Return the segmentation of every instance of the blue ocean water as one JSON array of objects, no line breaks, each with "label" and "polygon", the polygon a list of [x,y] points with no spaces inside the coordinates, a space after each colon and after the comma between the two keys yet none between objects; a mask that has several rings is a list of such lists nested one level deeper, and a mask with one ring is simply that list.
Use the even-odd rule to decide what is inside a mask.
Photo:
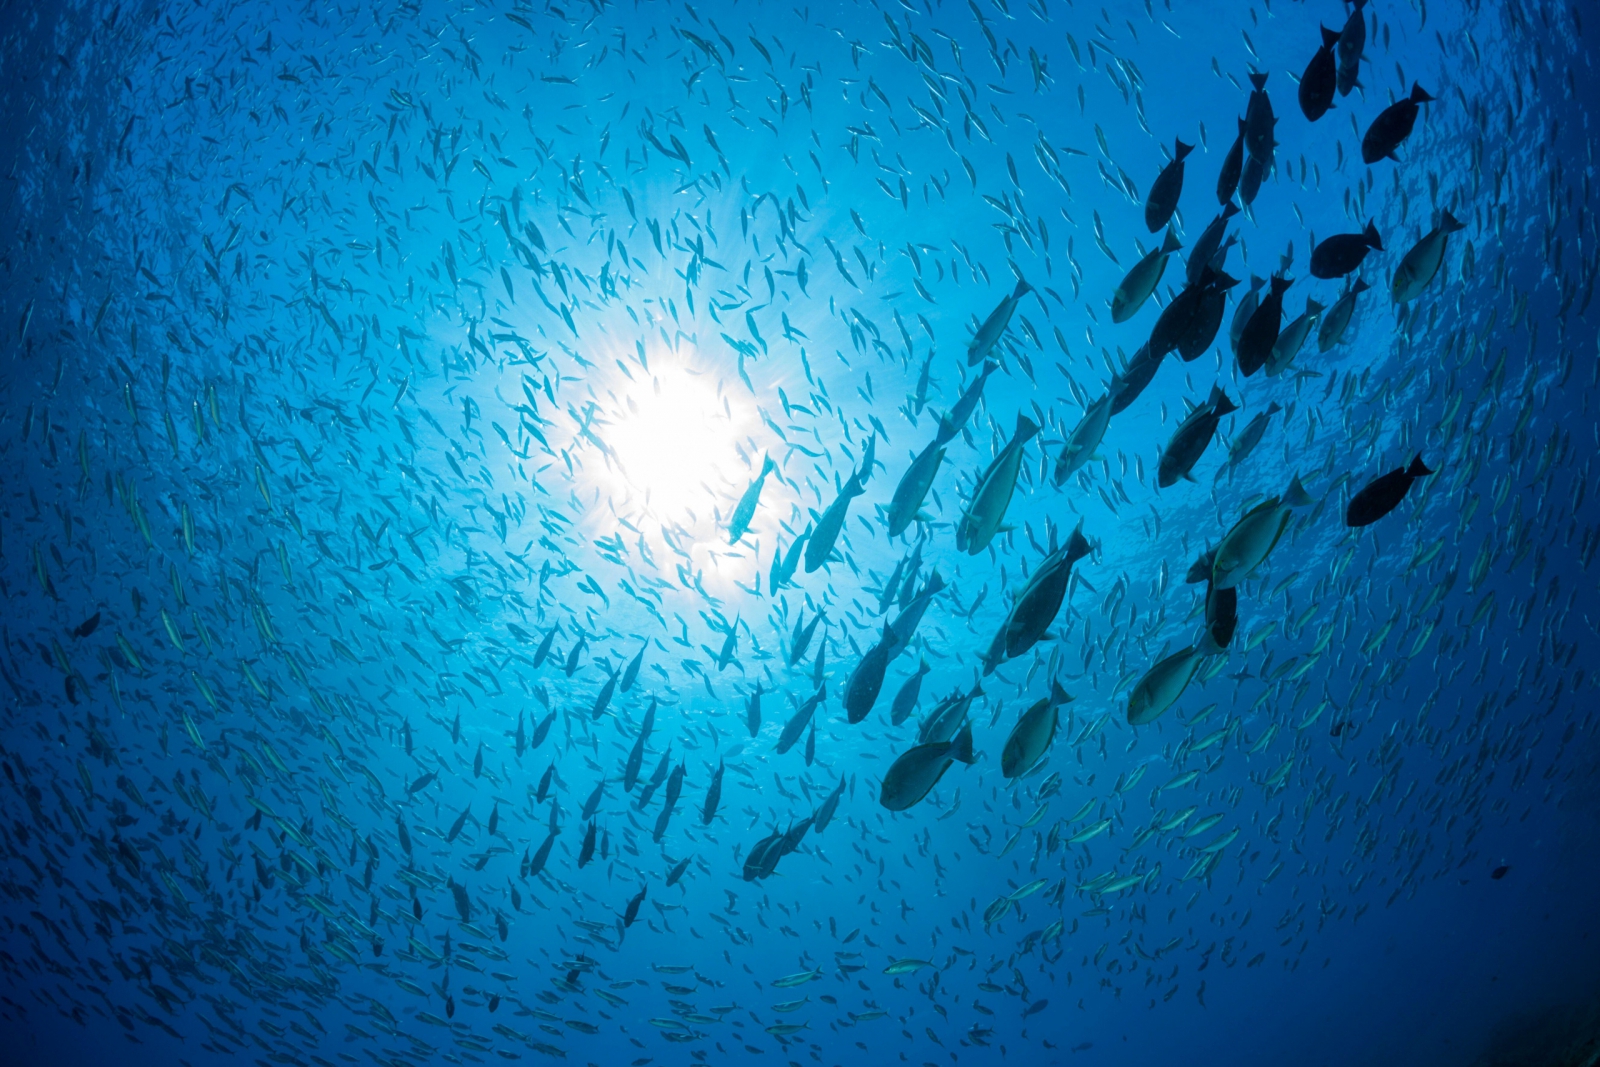
[{"label": "blue ocean water", "polygon": [[[269,4],[11,6],[4,14],[0,453],[2,1060],[20,1064],[665,1063],[1592,1063],[1600,1027],[1597,817],[1595,413],[1594,22],[1583,4],[1077,2]],[[1418,456],[1431,471],[1370,526],[1346,525],[1357,492]],[[1373,223],[1381,244],[1343,279],[1312,276],[1312,248]],[[1086,541],[1056,606],[1037,592],[1077,530]],[[1186,262],[1225,200],[1234,205],[1218,257]],[[1176,213],[1147,212],[1173,155],[1184,156]],[[1248,314],[1277,276],[1288,280],[1280,323]],[[1214,337],[1176,310],[1224,300]],[[1216,188],[1238,137],[1245,189]],[[907,473],[945,449],[924,496]],[[1163,333],[1153,380],[1128,385]],[[1329,320],[1359,277],[1348,326]]]}]

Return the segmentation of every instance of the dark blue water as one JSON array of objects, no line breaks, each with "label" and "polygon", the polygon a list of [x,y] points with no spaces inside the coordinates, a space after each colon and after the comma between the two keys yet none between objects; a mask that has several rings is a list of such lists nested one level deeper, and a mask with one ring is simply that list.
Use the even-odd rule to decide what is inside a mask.
[{"label": "dark blue water", "polygon": [[[1352,89],[1313,123],[1296,98],[1325,26],[1346,27],[1344,4],[1120,4],[979,0],[969,4],[15,5],[4,14],[0,590],[3,594],[0,989],[7,1063],[691,1063],[1581,1063],[1593,1052],[1600,967],[1595,597],[1594,20],[1580,4],[1368,5]],[[1113,293],[1167,228],[1145,208],[1177,141],[1190,147],[1170,234],[1180,244],[1142,307],[1113,316]],[[1259,186],[1234,193],[1226,250],[1186,296],[1186,258],[1220,207],[1217,179],[1247,111]],[[1254,369],[1242,299],[1285,277],[1284,328],[1313,303],[1308,337]],[[1077,528],[1090,549],[1014,657],[989,652],[1030,610],[1026,583]],[[1225,304],[1215,336],[1191,325],[1144,389],[1121,392],[1142,350],[1205,287]],[[1431,471],[1375,523],[1345,524],[1358,490],[1419,455]],[[1383,243],[1343,280],[1312,277],[1312,247],[1372,222]],[[1362,136],[1418,83],[1431,97],[1391,157],[1362,162]],[[1196,460],[1178,428],[1217,386],[1235,407]],[[896,488],[936,433],[946,453],[919,508],[896,511]],[[1446,213],[1461,224],[1409,294],[1394,287]],[[1356,278],[1368,284],[1342,332],[1324,317]],[[1008,505],[1005,455],[1020,415],[1030,419]],[[891,708],[921,663],[929,668],[905,722]],[[1101,436],[1082,425],[1113,394],[1123,401]],[[1250,101],[1250,73],[1263,73],[1275,125]],[[990,360],[978,405],[943,424]]]}]

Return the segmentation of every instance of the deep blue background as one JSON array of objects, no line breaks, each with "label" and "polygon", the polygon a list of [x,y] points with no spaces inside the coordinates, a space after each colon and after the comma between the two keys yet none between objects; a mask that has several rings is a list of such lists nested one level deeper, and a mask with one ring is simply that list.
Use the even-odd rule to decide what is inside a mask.
[{"label": "deep blue background", "polygon": [[[383,1011],[443,1057],[543,1059],[501,1024],[591,1062],[775,1059],[1015,1062],[1470,1063],[1514,1019],[1597,996],[1596,816],[1594,411],[1593,30],[1560,5],[1374,5],[1362,89],[1313,127],[1294,105],[1294,82],[1339,3],[1101,5],[981,0],[971,5],[305,6],[19,8],[5,12],[0,573],[4,644],[2,1012],[11,1063],[397,1062]],[[1376,219],[1384,236],[1349,342],[1274,379],[1237,377],[1225,340],[1189,366],[1172,359],[1066,488],[1049,485],[1048,461],[1158,313],[1112,326],[1106,302],[1125,269],[1151,244],[1140,204],[1175,137],[1194,144],[1178,226],[1190,242],[1216,211],[1211,188],[1254,68],[1270,72],[1280,165],[1239,225],[1231,272],[1266,277],[1291,252],[1288,313],[1339,295],[1304,269],[1312,239]],[[1023,411],[1048,414],[995,552],[962,557],[939,524],[923,553],[949,582],[868,724],[847,726],[837,695],[880,629],[876,592],[903,552],[874,513],[962,387],[969,331],[1012,286],[1015,271],[1032,282],[983,403],[935,483],[942,524]],[[876,805],[881,771],[915,739],[884,710],[919,653],[932,663],[921,705],[965,685],[1045,535],[1080,519],[1095,545],[1053,638],[988,681],[972,717],[981,758],[904,816]],[[1125,725],[1127,691],[1151,662],[1193,638],[1194,556],[1297,471],[1315,498],[1242,598],[1232,653],[1154,726]],[[1154,464],[1184,410],[1216,380],[1242,405],[1224,435],[1275,401],[1285,409],[1241,469],[1219,479],[1220,441],[1185,484],[1157,491]],[[766,597],[768,566],[854,467],[876,418],[882,467],[852,509],[840,562]],[[818,717],[815,766],[771,748],[813,669],[781,666],[801,606],[827,605],[829,701]],[[620,796],[621,766],[651,695],[662,700],[644,774],[671,748],[687,779],[666,837]],[[1012,786],[997,771],[1006,729],[1054,672],[1073,696],[1045,770]],[[1338,521],[1351,491],[1420,450],[1438,472],[1377,527],[1352,535]],[[1465,222],[1427,296],[1397,315],[1387,277],[1441,207]],[[810,813],[841,778],[850,782],[835,822],[759,884],[738,877],[750,844]],[[1358,129],[1416,79],[1435,95],[1399,163],[1360,164]],[[781,462],[741,547],[719,531],[765,452]],[[515,871],[552,819],[530,796],[553,762],[560,837],[540,879]],[[602,777],[607,857],[579,871],[580,808]],[[1226,817],[1206,836],[1134,838],[1155,816],[1190,806]],[[685,1045],[662,1039],[674,1002],[738,1008]],[[640,685],[591,722],[596,693],[649,638]],[[1150,872],[1160,875],[1104,902],[1074,889],[1100,874]],[[1199,844],[1240,829],[1210,879],[1185,881]],[[441,952],[445,935],[493,977],[409,954],[409,935]],[[410,829],[424,918],[413,923],[396,818]],[[1039,877],[1050,885],[986,930],[988,903]],[[1001,856],[1052,771],[1063,779],[1041,822]],[[618,471],[611,449],[641,469],[654,450],[675,458],[652,488]],[[543,747],[517,758],[512,737],[552,708],[557,721]],[[702,830],[698,810],[718,759],[727,763],[720,817]],[[744,733],[744,698],[758,677],[767,689],[762,736]],[[599,961],[577,994],[552,985],[578,952]],[[905,402],[931,353],[929,409],[912,425]],[[467,888],[481,936],[457,924],[448,877]],[[1327,636],[1301,677],[1260,677]],[[644,885],[642,919],[617,944],[616,917]],[[724,626],[737,621],[739,664],[717,670]],[[1100,818],[1112,829],[1083,845],[1046,846]],[[935,964],[898,981],[880,972],[907,955]],[[560,622],[551,662],[533,669],[534,643]],[[572,678],[559,669],[580,630],[589,650]],[[793,990],[771,980],[816,965],[823,978]],[[1226,726],[1229,735],[1203,757],[1180,748]],[[778,1021],[809,1025],[786,1045],[762,1030]],[[649,406],[652,374],[668,382],[666,415]],[[311,844],[254,815],[253,796]]]}]

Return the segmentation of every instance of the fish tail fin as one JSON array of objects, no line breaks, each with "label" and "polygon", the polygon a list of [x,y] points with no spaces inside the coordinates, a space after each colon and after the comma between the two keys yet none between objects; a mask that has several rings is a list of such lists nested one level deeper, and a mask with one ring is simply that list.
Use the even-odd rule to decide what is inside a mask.
[{"label": "fish tail fin", "polygon": [[1162,248],[1162,253],[1167,254],[1179,250],[1182,246],[1182,242],[1177,236],[1174,230],[1169,227],[1164,238]]},{"label": "fish tail fin", "polygon": [[1381,252],[1384,248],[1374,220],[1370,220],[1364,231],[1364,236],[1368,246]]},{"label": "fish tail fin", "polygon": [[1240,210],[1239,205],[1231,201],[1222,207],[1221,216],[1225,219],[1229,219],[1238,214]]},{"label": "fish tail fin", "polygon": [[1256,90],[1264,90],[1268,77],[1267,72],[1251,72],[1249,75],[1249,80]]},{"label": "fish tail fin", "polygon": [[1283,409],[1276,401],[1269,403],[1269,407],[1266,413],[1269,416],[1279,412]]},{"label": "fish tail fin", "polygon": [[1357,294],[1367,291],[1371,286],[1363,280],[1358,278],[1352,287],[1351,292]]},{"label": "fish tail fin", "polygon": [[1425,466],[1419,452],[1413,459],[1406,472],[1409,476],[1414,478],[1433,474],[1435,471]]},{"label": "fish tail fin", "polygon": [[1028,440],[1040,432],[1040,426],[1025,414],[1018,413],[1015,432],[1015,438],[1022,442]]},{"label": "fish tail fin", "polygon": [[1410,97],[1411,102],[1420,104],[1421,103],[1432,102],[1435,98],[1421,88],[1420,84],[1414,82]]},{"label": "fish tail fin", "polygon": [[956,437],[959,431],[950,421],[947,413],[940,416],[939,423],[935,436],[935,447],[941,447]]},{"label": "fish tail fin", "polygon": [[1286,291],[1292,284],[1292,279],[1285,278],[1281,275],[1276,275],[1271,279],[1270,286],[1270,290],[1273,295],[1279,295]]},{"label": "fish tail fin", "polygon": [[1442,212],[1440,226],[1446,233],[1456,232],[1464,228],[1464,224],[1460,222],[1447,209]]},{"label": "fish tail fin", "polygon": [[1338,31],[1331,30],[1325,26],[1321,26],[1320,29],[1324,47],[1331,47],[1336,44],[1341,35]]},{"label": "fish tail fin", "polygon": [[773,472],[776,468],[776,463],[769,454],[764,457],[760,476],[763,477]]},{"label": "fish tail fin", "polygon": [[1175,139],[1175,150],[1174,157],[1175,161],[1181,162],[1193,151],[1194,145],[1191,144],[1187,145],[1179,139]]},{"label": "fish tail fin", "polygon": [[1312,503],[1312,499],[1304,488],[1297,473],[1292,480],[1282,499],[1283,505],[1290,507],[1299,507],[1306,506]]},{"label": "fish tail fin", "polygon": [[1213,401],[1213,415],[1217,418],[1238,410],[1238,406],[1229,399],[1219,385],[1214,387]]},{"label": "fish tail fin", "polygon": [[1019,278],[1013,291],[1012,298],[1017,301],[1033,291],[1033,287],[1024,279]]},{"label": "fish tail fin", "polygon": [[976,758],[973,749],[971,723],[966,723],[953,741],[949,753],[951,758],[970,765],[975,762]]},{"label": "fish tail fin", "polygon": [[1051,683],[1051,695],[1050,700],[1053,705],[1059,705],[1073,701],[1075,698],[1069,694],[1063,689],[1058,680],[1052,678]]},{"label": "fish tail fin", "polygon": [[1314,299],[1308,299],[1306,305],[1306,312],[1308,316],[1317,316],[1325,309],[1324,305]]},{"label": "fish tail fin", "polygon": [[1086,556],[1091,552],[1091,546],[1082,532],[1082,520],[1073,531],[1069,538],[1067,546],[1067,560],[1069,565]]}]

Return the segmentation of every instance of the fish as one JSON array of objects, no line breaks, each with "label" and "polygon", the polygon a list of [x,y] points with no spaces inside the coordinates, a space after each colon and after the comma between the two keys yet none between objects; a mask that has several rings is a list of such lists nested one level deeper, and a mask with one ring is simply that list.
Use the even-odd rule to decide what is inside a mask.
[{"label": "fish", "polygon": [[1000,628],[996,643],[1004,659],[1013,659],[1024,654],[1039,641],[1056,618],[1064,601],[1073,565],[1091,552],[1091,546],[1083,534],[1081,520],[1069,536],[1065,545],[1051,550],[1035,567],[1023,589],[1018,592]]},{"label": "fish", "polygon": [[1237,358],[1240,371],[1248,378],[1266,365],[1280,333],[1282,317],[1282,297],[1292,281],[1275,274],[1271,280],[1268,294],[1262,298],[1240,335],[1237,350]]},{"label": "fish", "polygon": [[1343,341],[1355,310],[1357,297],[1371,287],[1366,282],[1358,278],[1335,302],[1322,317],[1318,330],[1318,351],[1325,354]]},{"label": "fish", "polygon": [[1242,581],[1268,557],[1282,535],[1291,516],[1291,509],[1311,505],[1311,499],[1295,474],[1284,493],[1257,504],[1243,515],[1223,537],[1216,551],[1212,580],[1214,587],[1223,589],[1230,588]]},{"label": "fish", "polygon": [[984,361],[1006,331],[1017,306],[1026,295],[1032,291],[1032,286],[1020,277],[1011,294],[1003,299],[982,323],[967,346],[967,362],[969,366],[976,366]]},{"label": "fish", "polygon": [[1434,98],[1414,82],[1409,95],[1384,109],[1367,128],[1361,143],[1361,151],[1364,162],[1370,165],[1385,159],[1396,159],[1394,153],[1412,132],[1422,104],[1432,102]]},{"label": "fish", "polygon": [[1334,51],[1341,38],[1341,34],[1322,25],[1320,29],[1322,43],[1308,63],[1301,78],[1298,89],[1298,101],[1302,112],[1308,121],[1317,122],[1333,106],[1338,83],[1338,62]]},{"label": "fish", "polygon": [[1368,253],[1373,250],[1383,251],[1383,244],[1374,222],[1370,220],[1363,232],[1358,234],[1338,234],[1324,239],[1315,246],[1310,259],[1310,271],[1316,278],[1327,279],[1340,278],[1359,268]]},{"label": "fish", "polygon": [[597,841],[597,823],[593,820],[589,820],[581,846],[577,863],[578,868],[581,869],[591,861],[595,852]]},{"label": "fish", "polygon": [[952,740],[923,743],[911,748],[896,759],[885,775],[880,790],[880,804],[889,811],[904,811],[920,802],[934,787],[953,763],[960,762],[970,765],[976,761],[972,745],[971,725],[967,723]]},{"label": "fish", "polygon": [[937,436],[941,446],[954,439],[961,431],[980,401],[986,381],[999,369],[999,363],[987,359],[979,372],[968,385],[956,402],[941,420]]},{"label": "fish", "polygon": [[813,573],[827,562],[846,520],[850,501],[864,492],[861,476],[857,469],[839,490],[836,497],[823,514],[815,517],[815,526],[805,547],[804,568],[806,573]]},{"label": "fish", "polygon": [[1024,775],[1035,766],[1048,750],[1054,738],[1058,722],[1058,707],[1073,700],[1052,678],[1050,695],[1035,702],[1020,715],[1008,736],[1002,750],[1001,763],[1003,778],[1015,779]]},{"label": "fish", "polygon": [[784,728],[777,743],[776,752],[780,755],[787,753],[799,739],[809,724],[816,710],[825,699],[826,689],[825,685],[819,687],[814,694],[801,704]]},{"label": "fish", "polygon": [[1208,400],[1194,409],[1175,430],[1158,462],[1158,487],[1169,488],[1181,478],[1189,478],[1189,473],[1202,456],[1214,437],[1221,418],[1237,409],[1236,405],[1227,397],[1220,385],[1214,385]]},{"label": "fish", "polygon": [[708,826],[714,821],[721,798],[723,777],[725,768],[724,761],[719,760],[717,768],[713,774],[701,812],[701,824]]},{"label": "fish", "polygon": [[914,711],[919,698],[922,681],[930,671],[931,667],[925,658],[920,661],[918,668],[901,684],[891,704],[891,725],[900,726]]},{"label": "fish", "polygon": [[810,645],[817,627],[824,617],[820,610],[808,624],[803,624],[803,608],[796,620],[788,655],[788,665],[794,667],[802,661]]},{"label": "fish", "polygon": [[1189,285],[1200,283],[1203,272],[1210,265],[1222,244],[1229,220],[1239,213],[1239,207],[1231,201],[1224,205],[1218,215],[1213,218],[1192,245],[1186,264],[1186,279]]},{"label": "fish", "polygon": [[639,732],[625,762],[623,778],[623,788],[625,793],[631,793],[637,783],[645,748],[654,725],[657,702],[653,697],[646,712]]},{"label": "fish", "polygon": [[761,726],[761,708],[760,699],[763,691],[759,678],[755,687],[748,698],[746,704],[746,725],[752,738],[759,734]]},{"label": "fish", "polygon": [[1391,287],[1391,295],[1395,303],[1405,303],[1417,298],[1429,285],[1437,274],[1444,259],[1449,235],[1465,228],[1447,209],[1441,212],[1438,224],[1405,253],[1393,276]]},{"label": "fish", "polygon": [[1147,725],[1168,710],[1179,698],[1190,683],[1201,661],[1208,655],[1213,654],[1209,640],[1204,640],[1200,643],[1186,647],[1163,658],[1148,669],[1135,685],[1129,696],[1126,721],[1133,726]]},{"label": "fish", "polygon": [[1264,435],[1271,416],[1281,411],[1281,406],[1275,402],[1271,402],[1266,410],[1252,417],[1243,430],[1236,435],[1230,445],[1229,456],[1223,470],[1231,470],[1241,464],[1254,450]]},{"label": "fish", "polygon": [[1113,293],[1110,306],[1113,323],[1122,323],[1133,317],[1153,293],[1163,274],[1168,260],[1182,245],[1174,232],[1169,229],[1164,236],[1162,244],[1145,255],[1127,272]]},{"label": "fish", "polygon": [[72,629],[71,634],[74,638],[83,639],[93,634],[100,624],[102,613],[98,611]]},{"label": "fish", "polygon": [[1276,377],[1289,367],[1303,347],[1306,339],[1319,320],[1324,307],[1314,299],[1308,297],[1304,311],[1281,330],[1268,359],[1265,370],[1269,377]]},{"label": "fish", "polygon": [[1111,416],[1112,394],[1108,392],[1088,406],[1079,422],[1066,442],[1056,460],[1053,471],[1053,482],[1058,487],[1064,485],[1068,477],[1090,460],[1103,439]]},{"label": "fish", "polygon": [[619,683],[619,691],[625,694],[631,690],[636,682],[642,665],[644,654],[648,647],[648,641],[626,666],[622,672]]},{"label": "fish", "polygon": [[1337,89],[1340,96],[1347,96],[1359,83],[1359,66],[1365,44],[1367,27],[1363,10],[1367,0],[1352,0],[1352,9],[1340,32],[1336,47],[1336,56],[1338,64],[1337,79]]},{"label": "fish", "polygon": [[886,624],[880,640],[863,655],[850,675],[844,694],[844,704],[849,724],[857,724],[864,720],[871,710],[881,690],[885,673],[896,638],[892,625]]},{"label": "fish", "polygon": [[940,701],[919,726],[917,740],[919,744],[950,740],[963,724],[973,701],[984,693],[976,683],[971,690],[964,692],[958,689],[949,696]]},{"label": "fish", "polygon": [[1177,138],[1172,159],[1164,166],[1151,186],[1144,207],[1144,221],[1149,232],[1154,233],[1166,227],[1176,210],[1181,194],[1184,177],[1184,162],[1195,146],[1185,144]]},{"label": "fish", "polygon": [[1353,495],[1346,507],[1345,522],[1347,527],[1356,528],[1370,525],[1391,512],[1404,500],[1416,479],[1436,473],[1423,463],[1422,457],[1418,453],[1407,467],[1399,467],[1374,479]]},{"label": "fish", "polygon": [[1137,350],[1114,380],[1109,388],[1112,399],[1108,416],[1118,414],[1132,404],[1154,378],[1166,353],[1154,354],[1147,342]]},{"label": "fish", "polygon": [[1014,494],[1024,446],[1039,433],[1039,426],[1025,415],[1018,413],[1013,437],[999,452],[979,478],[967,507],[956,529],[956,544],[959,550],[975,556],[987,548],[998,530]]},{"label": "fish", "polygon": [[1248,156],[1264,166],[1271,163],[1276,143],[1274,137],[1276,121],[1269,96],[1265,89],[1268,73],[1256,71],[1249,74],[1252,90],[1248,99],[1245,118],[1244,147]]},{"label": "fish", "polygon": [[1239,186],[1239,200],[1245,206],[1251,206],[1256,198],[1268,172],[1273,164],[1270,160],[1265,161],[1254,156],[1246,156]]},{"label": "fish", "polygon": [[1231,350],[1237,358],[1239,345],[1244,328],[1254,313],[1259,304],[1262,287],[1267,284],[1267,279],[1252,275],[1247,292],[1238,302],[1231,320],[1229,333]]},{"label": "fish", "polygon": [[[937,436],[915,457],[897,485],[887,511],[887,529],[891,537],[899,537],[917,516],[946,455],[946,448]],[[941,419],[941,426],[947,425],[947,420]]]},{"label": "fish", "polygon": [[837,809],[843,794],[845,782],[841,780],[830,793],[814,814],[812,818],[812,832],[819,834],[823,832],[830,823]]},{"label": "fish", "polygon": [[900,975],[911,974],[921,969],[934,966],[929,961],[913,958],[901,958],[893,961],[884,968],[882,973],[886,975]]},{"label": "fish", "polygon": [[1216,194],[1219,205],[1227,206],[1232,201],[1238,190],[1241,178],[1245,148],[1244,144],[1246,125],[1245,118],[1237,118],[1237,136],[1226,153],[1217,179]]},{"label": "fish", "polygon": [[553,641],[561,629],[559,623],[544,636],[536,650],[532,662],[533,668],[537,670],[544,662],[550,653]]},{"label": "fish", "polygon": [[1192,312],[1176,344],[1176,349],[1183,362],[1194,362],[1210,347],[1220,329],[1226,308],[1226,293],[1239,282],[1225,273],[1211,268],[1199,290]]},{"label": "fish", "polygon": [[769,456],[764,456],[760,472],[741,496],[730,518],[728,529],[729,544],[737,544],[747,531],[754,516],[765,480],[776,468],[776,462]]}]

